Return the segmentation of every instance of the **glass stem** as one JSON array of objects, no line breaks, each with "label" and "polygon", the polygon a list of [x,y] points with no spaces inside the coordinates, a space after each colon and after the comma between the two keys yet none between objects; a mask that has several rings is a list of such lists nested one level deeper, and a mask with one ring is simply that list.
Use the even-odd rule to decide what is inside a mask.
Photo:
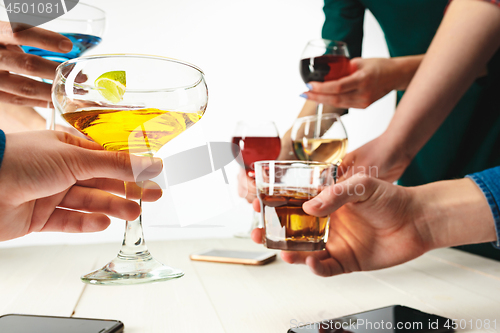
[{"label": "glass stem", "polygon": [[321,119],[323,112],[323,105],[322,103],[318,103],[316,113],[318,121],[316,121],[316,125],[314,135],[315,138],[320,138],[321,136]]},{"label": "glass stem", "polygon": [[[125,260],[135,260],[139,259],[146,260],[150,259],[151,257],[144,240],[142,222],[142,211],[138,218],[132,221],[126,221],[126,225],[125,229],[124,238],[118,257]],[[126,198],[138,202],[142,209],[142,202],[143,186],[142,182],[137,183],[133,182],[125,182],[125,188]]]}]

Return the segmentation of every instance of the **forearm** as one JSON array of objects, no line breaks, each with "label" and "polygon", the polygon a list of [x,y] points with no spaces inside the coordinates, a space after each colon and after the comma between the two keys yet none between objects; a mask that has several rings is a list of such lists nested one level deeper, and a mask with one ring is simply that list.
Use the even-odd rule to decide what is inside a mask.
[{"label": "forearm", "polygon": [[500,8],[483,1],[471,0],[454,0],[450,5],[439,29],[429,49],[408,88],[385,134],[394,142],[398,142],[405,149],[405,153],[412,157],[417,153],[436,131],[477,76],[485,67],[488,61],[500,45]]},{"label": "forearm", "polygon": [[395,57],[390,59],[393,64],[394,71],[396,75],[394,75],[394,80],[395,90],[406,90],[409,84],[414,76],[422,61],[425,55],[415,55],[413,56]]},{"label": "forearm", "polygon": [[427,244],[427,250],[431,249],[477,243],[491,242],[497,239],[493,216],[489,205],[483,193],[471,179],[464,178],[459,180],[442,181],[409,189],[413,192],[416,206],[420,208],[416,218],[418,228]]}]

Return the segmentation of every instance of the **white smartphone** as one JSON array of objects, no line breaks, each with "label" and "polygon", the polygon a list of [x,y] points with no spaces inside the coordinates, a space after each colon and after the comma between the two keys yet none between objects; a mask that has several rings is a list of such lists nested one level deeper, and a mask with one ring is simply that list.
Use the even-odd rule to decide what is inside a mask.
[{"label": "white smartphone", "polygon": [[276,259],[276,254],[272,252],[264,252],[242,251],[237,250],[215,249],[209,249],[191,254],[190,256],[190,260],[203,261],[240,264],[249,265],[263,265],[271,262]]}]

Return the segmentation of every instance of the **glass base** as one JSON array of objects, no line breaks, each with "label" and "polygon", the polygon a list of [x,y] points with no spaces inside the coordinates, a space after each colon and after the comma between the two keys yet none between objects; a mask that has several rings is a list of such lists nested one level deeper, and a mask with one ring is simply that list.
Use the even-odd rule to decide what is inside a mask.
[{"label": "glass base", "polygon": [[308,241],[303,241],[283,240],[277,241],[271,240],[265,236],[264,241],[264,246],[270,249],[276,249],[290,251],[319,251],[324,250],[326,245],[324,240],[314,241],[306,242]]},{"label": "glass base", "polygon": [[167,266],[154,259],[148,252],[140,257],[129,258],[119,255],[101,269],[94,271],[82,276],[81,279],[84,283],[96,285],[125,285],[151,283],[169,280],[182,277],[185,274],[180,270]]}]

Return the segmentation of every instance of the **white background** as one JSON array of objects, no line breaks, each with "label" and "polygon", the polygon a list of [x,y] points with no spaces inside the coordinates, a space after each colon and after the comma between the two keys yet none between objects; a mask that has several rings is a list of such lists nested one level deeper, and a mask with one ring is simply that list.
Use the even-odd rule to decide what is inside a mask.
[{"label": "white background", "polygon": [[[114,53],[138,53],[159,55],[181,59],[197,65],[204,70],[209,90],[209,103],[204,117],[198,124],[171,142],[160,153],[161,157],[211,141],[230,141],[236,122],[243,119],[265,119],[275,121],[281,135],[291,126],[304,101],[299,95],[306,90],[298,72],[298,63],[303,48],[309,39],[320,38],[324,16],[322,10],[323,2],[319,0],[256,0],[249,2],[229,0],[145,0],[141,1],[121,0],[85,0],[107,12],[107,26],[102,43],[87,54]],[[158,202],[144,205],[145,240],[212,237],[231,237],[236,232],[246,230],[250,224],[252,210],[245,200],[238,198],[235,191],[238,167],[234,162],[225,168],[231,183],[225,188],[220,171],[176,190],[190,196],[176,194],[177,202],[173,202],[169,189]],[[342,117],[349,136],[349,151],[378,136],[386,127],[394,111],[395,95],[391,93],[365,110],[351,109],[348,115]],[[1,243],[0,247],[64,243],[122,242],[124,222],[114,219],[106,231],[90,234],[40,233]],[[371,14],[367,13],[363,46],[363,57],[388,57],[387,48],[381,30]],[[189,214],[195,214],[205,227],[180,227]]]}]

